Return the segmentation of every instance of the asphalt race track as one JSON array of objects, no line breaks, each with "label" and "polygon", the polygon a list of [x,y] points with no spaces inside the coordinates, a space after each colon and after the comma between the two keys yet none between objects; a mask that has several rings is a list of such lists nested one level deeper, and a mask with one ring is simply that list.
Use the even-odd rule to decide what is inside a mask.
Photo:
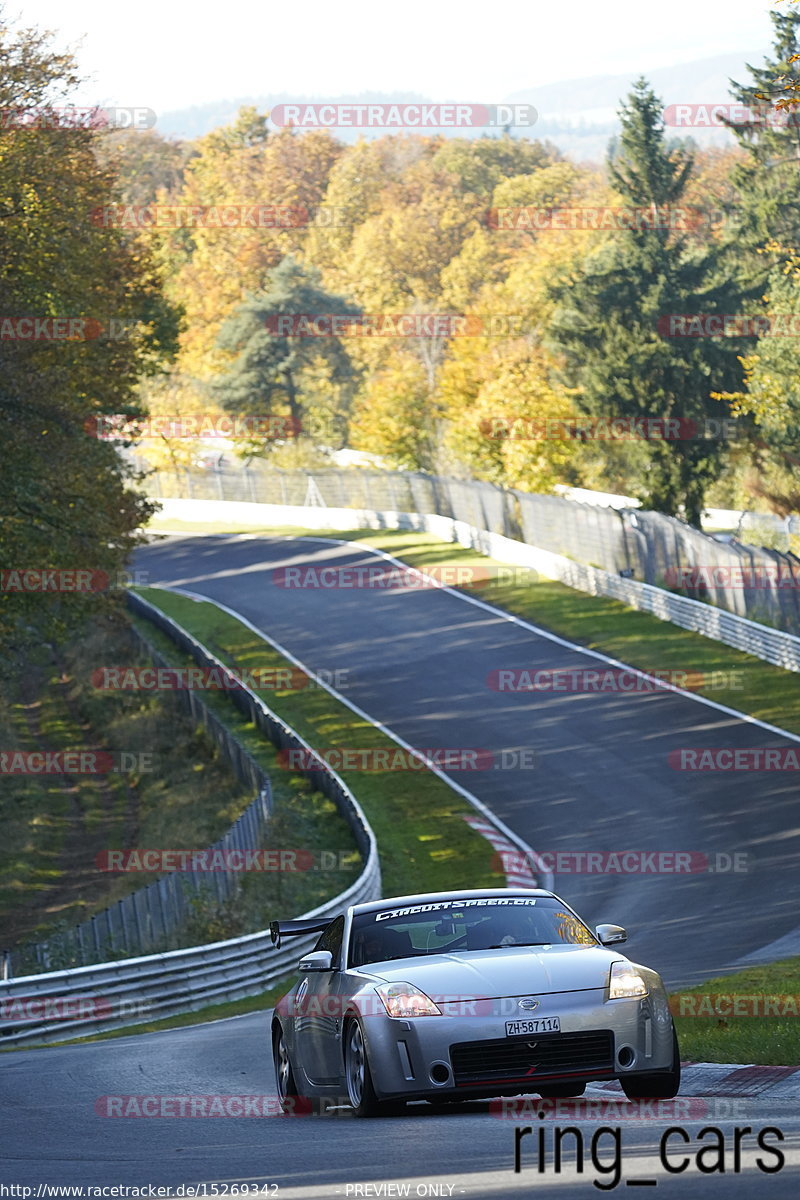
[{"label": "asphalt race track", "polygon": [[346,697],[416,747],[478,747],[496,751],[535,750],[536,768],[459,771],[452,775],[538,851],[686,851],[707,855],[712,864],[726,865],[738,853],[745,872],[634,875],[556,874],[555,888],[592,924],[607,920],[629,927],[629,955],[660,971],[669,985],[686,985],[733,967],[737,960],[796,929],[799,910],[797,783],[790,772],[686,772],[669,766],[669,752],[685,747],[779,747],[797,744],[682,695],[660,690],[648,693],[500,693],[487,687],[487,675],[500,668],[596,668],[598,660],[564,647],[443,589],[286,588],[272,572],[292,565],[373,565],[382,561],[363,548],[333,545],[317,539],[169,538],[138,551],[135,565],[154,584],[184,588],[231,606],[313,670],[345,671]]},{"label": "asphalt race track", "polygon": [[[538,850],[678,850],[747,855],[747,872],[638,877],[561,875],[555,885],[591,921],[619,921],[631,929],[630,954],[661,970],[672,985],[700,979],[792,931],[797,923],[796,836],[790,785],[777,774],[692,774],[671,770],[666,756],[679,746],[781,746],[781,738],[684,697],[662,692],[645,695],[500,694],[486,687],[486,676],[498,667],[585,667],[591,660],[445,591],[289,590],[274,585],[272,569],[302,562],[345,564],[375,562],[363,548],[339,548],[314,540],[224,538],[172,538],[141,550],[135,563],[156,583],[186,588],[233,606],[314,670],[347,670],[345,695],[414,745],[537,751],[537,768],[462,772],[457,778]],[[275,1084],[269,1049],[269,1014],[265,1012],[172,1031],[0,1056],[0,1196],[37,1197],[64,1194],[46,1189],[73,1185],[184,1189],[171,1194],[202,1196],[258,1195],[286,1200],[342,1200],[356,1196],[519,1197],[540,1194],[569,1199],[649,1185],[678,1200],[711,1197],[794,1198],[800,1188],[800,1114],[787,1080],[766,1093],[689,1085],[676,1101],[634,1122],[622,1095],[591,1086],[585,1095],[599,1107],[583,1116],[538,1115],[535,1100],[525,1116],[504,1119],[488,1101],[441,1111],[415,1103],[403,1115],[360,1122],[344,1107],[320,1117],[182,1117],[166,1115],[116,1118],[113,1097],[215,1097],[258,1097],[275,1114]],[[572,1148],[555,1169],[554,1127],[576,1126],[583,1142],[582,1171]],[[514,1173],[515,1129],[534,1128],[522,1144],[520,1173]],[[757,1143],[760,1134],[783,1152],[783,1163]],[[659,1145],[668,1126],[680,1128],[662,1156]],[[722,1149],[707,1155],[716,1127]]]}]

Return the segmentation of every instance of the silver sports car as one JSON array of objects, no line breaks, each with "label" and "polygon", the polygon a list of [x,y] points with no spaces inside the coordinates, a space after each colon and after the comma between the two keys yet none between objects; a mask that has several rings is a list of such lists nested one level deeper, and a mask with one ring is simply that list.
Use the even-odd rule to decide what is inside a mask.
[{"label": "silver sports car", "polygon": [[316,1110],[344,1098],[359,1116],[370,1116],[409,1100],[449,1103],[477,1098],[535,1093],[547,1097],[580,1096],[589,1081],[618,1079],[627,1098],[672,1098],[680,1086],[679,1047],[662,979],[655,971],[628,961],[616,947],[627,939],[624,928],[600,924],[593,933],[570,907],[551,891],[484,889],[391,898],[353,906],[332,920],[272,922],[272,939],[320,932],[315,949],[299,960],[300,980],[274,1007],[272,1041],[279,1096],[285,1111]]}]

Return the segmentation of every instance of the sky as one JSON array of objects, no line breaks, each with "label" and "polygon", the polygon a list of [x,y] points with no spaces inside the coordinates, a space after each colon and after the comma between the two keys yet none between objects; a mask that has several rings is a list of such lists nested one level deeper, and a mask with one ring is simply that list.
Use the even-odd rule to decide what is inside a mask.
[{"label": "sky", "polygon": [[79,65],[92,84],[73,99],[76,104],[131,105],[165,112],[207,102],[286,92],[298,97],[325,98],[354,93],[410,91],[438,101],[493,103],[516,91],[554,82],[602,74],[631,73],[631,78],[647,70],[725,53],[752,50],[756,62],[772,40],[769,9],[785,10],[787,0],[571,0],[394,0],[293,0],[288,4],[269,0],[191,0],[138,0],[130,4],[85,0],[70,5],[61,0],[25,0],[24,19],[18,22],[13,0],[6,0],[5,15],[12,23],[57,30],[56,47],[76,46]]}]

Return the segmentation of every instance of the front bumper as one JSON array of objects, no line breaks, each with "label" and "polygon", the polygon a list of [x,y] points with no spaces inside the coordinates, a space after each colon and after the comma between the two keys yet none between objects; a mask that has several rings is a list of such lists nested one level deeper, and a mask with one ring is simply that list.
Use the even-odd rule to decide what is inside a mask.
[{"label": "front bumper", "polygon": [[612,1079],[635,1073],[666,1071],[673,1065],[672,1021],[664,997],[651,993],[643,998],[606,1001],[604,989],[581,992],[557,993],[541,996],[535,1017],[559,1016],[561,1032],[506,1037],[506,1022],[531,1015],[520,1010],[513,997],[488,1003],[494,1010],[487,1014],[469,1014],[411,1018],[365,1018],[363,1023],[373,1084],[380,1098],[430,1098],[437,1095],[460,1096],[512,1095],[537,1092],[537,1085]]}]

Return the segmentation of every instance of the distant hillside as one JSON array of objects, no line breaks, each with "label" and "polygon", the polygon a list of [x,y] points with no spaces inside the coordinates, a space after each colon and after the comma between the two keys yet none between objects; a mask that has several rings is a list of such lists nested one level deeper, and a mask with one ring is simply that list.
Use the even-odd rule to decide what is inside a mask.
[{"label": "distant hillside", "polygon": [[[158,131],[166,136],[193,139],[232,122],[243,105],[254,106],[261,112],[267,111],[282,103],[332,101],[338,103],[430,103],[429,98],[413,92],[379,93],[373,92],[340,94],[336,96],[301,96],[284,92],[265,95],[244,97],[233,100],[220,100],[160,114],[157,125]],[[358,130],[343,129],[335,131],[339,140],[349,142],[358,140]],[[363,131],[369,136],[369,131]]]},{"label": "distant hillside", "polygon": [[[531,103],[537,108],[540,117],[533,131],[534,136],[554,142],[567,156],[578,161],[601,161],[605,156],[610,138],[618,131],[617,110],[633,84],[635,75],[619,74],[588,77],[522,90],[500,97],[470,96],[471,100],[487,102]],[[718,104],[730,100],[730,78],[743,82],[747,80],[746,62],[760,63],[768,52],[766,48],[722,55],[642,72],[666,104]],[[398,103],[429,103],[431,98],[410,92],[346,94],[335,96],[300,96],[283,93],[216,101],[160,115],[157,129],[167,136],[192,139],[232,122],[241,105],[253,105],[263,112],[280,103],[307,101]],[[725,129],[697,129],[691,133],[699,144],[725,146],[733,141]],[[375,130],[340,129],[333,132],[343,141],[354,142],[361,136],[380,136]],[[445,130],[450,136],[480,136],[481,131]],[[685,136],[685,131],[674,130],[676,136]]]},{"label": "distant hillside", "polygon": [[[604,158],[609,139],[620,129],[616,115],[621,101],[631,89],[635,76],[619,74],[583,78],[515,92],[503,99],[508,101],[533,103],[538,111],[537,136],[551,140],[568,156],[577,160],[596,161]],[[746,62],[760,63],[769,52],[765,49],[727,54],[642,72],[666,106],[677,104],[719,104],[730,100],[730,79],[745,83],[749,77]],[[691,133],[699,145],[732,145],[733,139],[726,130],[697,128]],[[674,129],[675,136],[685,136],[685,132]]]}]

